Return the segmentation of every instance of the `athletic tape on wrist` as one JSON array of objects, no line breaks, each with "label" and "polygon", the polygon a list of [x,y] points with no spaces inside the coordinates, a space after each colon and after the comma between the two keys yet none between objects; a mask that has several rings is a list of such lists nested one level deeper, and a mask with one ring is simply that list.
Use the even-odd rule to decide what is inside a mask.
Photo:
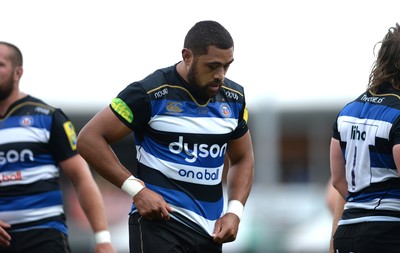
[{"label": "athletic tape on wrist", "polygon": [[127,193],[132,197],[133,197],[141,190],[145,187],[144,183],[140,180],[134,177],[135,176],[129,176],[124,182],[121,187],[121,189]]},{"label": "athletic tape on wrist", "polygon": [[107,243],[111,243],[111,236],[109,231],[107,230],[101,230],[103,231],[96,232],[95,235],[95,242],[96,244]]},{"label": "athletic tape on wrist", "polygon": [[226,213],[231,213],[235,214],[241,219],[243,213],[244,207],[242,203],[240,201],[236,200],[230,200],[228,203],[227,209]]}]

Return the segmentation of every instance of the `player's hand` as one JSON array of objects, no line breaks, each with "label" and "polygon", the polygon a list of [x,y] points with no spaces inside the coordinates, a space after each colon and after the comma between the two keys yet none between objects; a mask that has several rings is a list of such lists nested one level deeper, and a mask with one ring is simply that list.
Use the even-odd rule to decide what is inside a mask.
[{"label": "player's hand", "polygon": [[226,213],[225,215],[218,219],[215,225],[214,231],[213,234],[213,240],[218,243],[222,243],[231,242],[235,240],[237,235],[240,221],[239,217],[235,214],[231,213]]},{"label": "player's hand", "polygon": [[116,253],[116,251],[111,243],[99,243],[98,245],[97,243],[94,251],[94,253]]},{"label": "player's hand", "polygon": [[8,247],[10,245],[11,237],[6,231],[5,229],[12,227],[8,224],[1,220],[0,221],[0,246],[3,247]]},{"label": "player's hand", "polygon": [[170,220],[170,214],[173,210],[165,201],[162,196],[155,192],[147,188],[143,188],[140,192],[136,194],[133,198],[134,203],[138,211],[143,218],[150,220],[159,219]]}]

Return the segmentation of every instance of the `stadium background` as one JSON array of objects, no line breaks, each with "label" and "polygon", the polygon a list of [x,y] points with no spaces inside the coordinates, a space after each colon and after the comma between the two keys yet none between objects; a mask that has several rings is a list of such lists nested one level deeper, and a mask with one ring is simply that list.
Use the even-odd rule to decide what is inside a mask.
[{"label": "stadium background", "polygon": [[[157,68],[177,63],[186,32],[197,20],[212,19],[221,22],[231,33],[235,41],[235,60],[227,76],[245,86],[256,159],[254,187],[246,206],[237,241],[225,245],[226,253],[326,253],[330,233],[331,217],[325,204],[325,189],[329,176],[329,163],[328,156],[331,125],[339,108],[359,94],[366,86],[374,57],[374,46],[398,20],[399,0],[374,0],[302,0],[264,1],[214,0],[192,1],[176,0],[166,1],[158,0],[138,1],[84,0],[57,1],[49,0],[1,0],[0,40],[9,41],[20,47],[24,56],[24,73],[21,83],[21,89],[65,110],[79,130],[97,111],[108,104],[115,95],[129,83],[142,78]],[[105,199],[112,232],[112,239],[119,252],[126,253],[128,245],[127,222],[130,198],[95,174]],[[72,247],[76,253],[89,252],[93,245],[88,226],[67,183],[63,179]],[[127,166],[133,166],[130,161],[134,151],[128,137],[113,147]]]}]

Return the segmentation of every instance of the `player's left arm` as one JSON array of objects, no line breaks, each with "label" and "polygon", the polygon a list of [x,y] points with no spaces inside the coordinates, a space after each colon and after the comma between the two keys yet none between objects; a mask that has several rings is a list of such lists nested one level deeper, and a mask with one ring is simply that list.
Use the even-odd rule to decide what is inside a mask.
[{"label": "player's left arm", "polygon": [[61,162],[60,165],[64,173],[70,180],[74,187],[77,194],[78,200],[88,220],[95,235],[96,243],[95,253],[114,253],[116,252],[111,243],[110,236],[108,230],[108,226],[104,204],[100,191],[97,185],[85,160],[78,154]]},{"label": "player's left arm", "polygon": [[348,187],[346,179],[345,159],[343,155],[342,150],[340,146],[340,141],[334,138],[331,138],[330,151],[330,164],[331,172],[332,184],[335,188],[341,195],[345,200],[348,191]]},{"label": "player's left arm", "polygon": [[230,164],[227,177],[228,197],[228,208],[226,213],[216,223],[213,236],[215,241],[219,243],[234,241],[236,238],[238,231],[239,224],[241,216],[252,186],[254,174],[254,156],[250,132],[248,130],[243,136],[237,139],[231,140],[228,144],[227,154],[229,159]]}]

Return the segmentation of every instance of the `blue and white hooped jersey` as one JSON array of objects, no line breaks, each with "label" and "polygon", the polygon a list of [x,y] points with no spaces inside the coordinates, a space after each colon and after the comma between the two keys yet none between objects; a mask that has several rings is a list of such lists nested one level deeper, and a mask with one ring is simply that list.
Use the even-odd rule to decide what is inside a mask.
[{"label": "blue and white hooped jersey", "polygon": [[400,112],[400,98],[399,94],[386,92],[377,94],[366,92],[354,101],[345,106],[340,112],[334,125],[334,131],[333,138],[339,139],[345,157],[346,175],[348,186],[348,192],[347,201],[342,219],[338,224],[347,224],[368,221],[400,221],[400,180],[392,153],[393,146],[400,143],[400,130],[399,126]]},{"label": "blue and white hooped jersey", "polygon": [[47,105],[38,99],[28,96],[14,103],[4,117],[0,118],[0,219],[12,225],[11,230],[15,231],[36,228],[53,228],[67,234],[62,198],[59,182],[59,173],[58,162],[77,154],[75,145],[76,135],[72,124],[61,111]]},{"label": "blue and white hooped jersey", "polygon": [[218,95],[203,104],[199,104],[189,91],[187,85],[179,76],[174,66],[156,71],[141,81],[130,84],[113,100],[111,107],[115,114],[129,127],[134,131],[137,154],[138,170],[137,177],[144,181],[148,188],[162,195],[165,200],[174,208],[175,212],[183,216],[198,225],[208,234],[212,234],[216,220],[221,217],[224,205],[222,183],[222,179],[224,158],[229,140],[241,137],[247,132],[247,111],[242,87],[230,80],[225,79],[225,83]]}]

